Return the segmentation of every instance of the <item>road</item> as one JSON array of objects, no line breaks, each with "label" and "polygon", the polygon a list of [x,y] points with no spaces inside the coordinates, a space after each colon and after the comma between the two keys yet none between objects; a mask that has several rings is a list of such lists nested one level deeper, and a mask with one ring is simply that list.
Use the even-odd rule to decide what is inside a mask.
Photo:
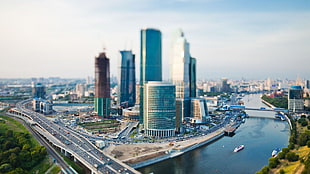
[{"label": "road", "polygon": [[61,144],[66,151],[72,155],[82,163],[96,173],[129,173],[127,174],[139,173],[139,172],[117,160],[104,154],[94,145],[86,138],[75,131],[66,127],[61,126],[53,122],[45,117],[44,115],[37,113],[25,108],[26,103],[30,102],[30,100],[28,100],[17,103],[16,108],[23,113],[28,115],[42,130],[44,134],[48,133],[47,137],[51,141],[56,144]]}]

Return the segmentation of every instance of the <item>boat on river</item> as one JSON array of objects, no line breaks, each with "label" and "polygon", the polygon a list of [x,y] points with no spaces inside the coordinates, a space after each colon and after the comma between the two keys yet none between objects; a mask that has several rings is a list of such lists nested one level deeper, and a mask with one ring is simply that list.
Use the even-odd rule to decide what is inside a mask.
[{"label": "boat on river", "polygon": [[277,156],[280,151],[281,153],[281,149],[279,148],[275,148],[272,152],[272,157],[276,157]]},{"label": "boat on river", "polygon": [[239,146],[235,148],[233,152],[238,152],[243,149],[244,149],[245,146],[243,145],[239,145]]}]

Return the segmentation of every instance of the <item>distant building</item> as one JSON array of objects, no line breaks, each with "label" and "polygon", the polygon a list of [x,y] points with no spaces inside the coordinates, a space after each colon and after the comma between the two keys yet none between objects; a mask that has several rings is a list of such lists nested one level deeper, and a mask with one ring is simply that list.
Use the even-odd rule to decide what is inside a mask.
[{"label": "distant building", "polygon": [[223,78],[222,81],[221,92],[231,92],[230,86],[227,81],[229,80],[227,78]]},{"label": "distant building", "polygon": [[36,83],[32,82],[32,97],[40,98],[44,99],[46,94],[45,87],[42,83]]},{"label": "distant building", "polygon": [[95,111],[98,115],[99,116],[106,117],[110,116],[111,101],[110,100],[110,68],[109,59],[107,58],[105,53],[104,52],[99,54],[99,56],[95,58],[95,92],[94,105]]},{"label": "distant building", "polygon": [[135,69],[135,55],[131,53],[133,52],[131,51],[120,51],[121,55],[120,77],[119,80],[119,95],[118,104],[123,106],[126,105],[127,107],[131,107],[135,105],[136,99],[136,88]]},{"label": "distant building", "polygon": [[208,114],[208,110],[206,102],[207,101],[203,98],[192,98],[191,101],[191,122],[194,123],[204,123],[210,120],[210,118]]},{"label": "distant building", "polygon": [[85,92],[87,89],[87,85],[85,84],[76,84],[76,93],[78,98],[84,97],[85,96]]},{"label": "distant building", "polygon": [[175,119],[176,111],[175,88],[173,84],[166,83],[158,81],[150,81],[145,83],[144,92],[144,101],[143,105],[144,109],[144,124],[145,134],[149,136],[160,137],[169,137],[175,135],[176,125],[176,117]]},{"label": "distant building", "polygon": [[141,40],[140,47],[141,45],[140,52],[140,59],[141,57],[140,64],[140,117],[140,123],[142,124],[144,123],[143,118],[144,120],[144,113],[143,109],[146,108],[143,106],[144,102],[143,103],[144,97],[144,84],[148,82],[149,81],[162,81],[162,50],[161,33],[159,30],[155,29],[148,28],[146,29],[142,29],[141,32]]},{"label": "distant building", "polygon": [[292,86],[289,88],[288,97],[288,108],[289,110],[294,112],[296,111],[300,111],[304,110],[304,105],[303,94],[303,90],[301,86]]},{"label": "distant building", "polygon": [[306,88],[309,89],[310,89],[310,80],[306,80]]}]

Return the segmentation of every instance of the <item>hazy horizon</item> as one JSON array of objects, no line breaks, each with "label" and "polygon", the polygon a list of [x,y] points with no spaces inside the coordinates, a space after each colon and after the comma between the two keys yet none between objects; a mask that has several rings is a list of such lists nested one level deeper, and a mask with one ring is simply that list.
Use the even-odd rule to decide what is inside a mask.
[{"label": "hazy horizon", "polygon": [[60,77],[65,78],[85,78],[89,76],[94,76],[94,59],[105,47],[107,55],[110,59],[111,75],[118,76],[118,70],[120,55],[118,50],[131,49],[136,56],[136,73],[139,78],[140,48],[140,28],[156,28],[162,31],[162,39],[163,79],[169,79],[169,53],[171,41],[171,33],[178,28],[182,29],[190,46],[191,56],[197,58],[197,79],[218,79],[224,77],[231,79],[265,79],[269,77],[273,79],[296,79],[298,75],[304,79],[310,79],[309,62],[310,48],[310,2],[306,0],[296,1],[285,0],[255,1],[238,0],[234,1],[224,0],[191,1],[183,0],[171,0],[160,2],[154,0],[144,1],[138,0],[116,1],[50,0],[45,1],[31,0],[27,1],[15,0],[5,0],[0,2],[0,38],[0,49],[1,55],[0,78]]}]

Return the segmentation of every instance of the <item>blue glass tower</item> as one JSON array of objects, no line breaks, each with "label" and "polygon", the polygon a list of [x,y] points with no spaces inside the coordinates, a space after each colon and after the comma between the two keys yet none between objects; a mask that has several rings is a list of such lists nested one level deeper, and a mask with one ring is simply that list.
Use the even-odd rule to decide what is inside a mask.
[{"label": "blue glass tower", "polygon": [[121,65],[120,69],[119,96],[119,104],[123,106],[126,106],[131,107],[135,105],[136,99],[136,88],[135,69],[135,55],[131,53],[133,52],[131,51],[120,51],[121,55]]},{"label": "blue glass tower", "polygon": [[141,60],[140,61],[140,124],[143,124],[143,108],[144,84],[149,81],[162,81],[162,58],[161,54],[162,50],[161,37],[161,33],[159,30],[155,29],[151,29],[147,28],[149,29],[142,29],[141,32],[141,38],[140,43],[141,41],[140,56]]}]

